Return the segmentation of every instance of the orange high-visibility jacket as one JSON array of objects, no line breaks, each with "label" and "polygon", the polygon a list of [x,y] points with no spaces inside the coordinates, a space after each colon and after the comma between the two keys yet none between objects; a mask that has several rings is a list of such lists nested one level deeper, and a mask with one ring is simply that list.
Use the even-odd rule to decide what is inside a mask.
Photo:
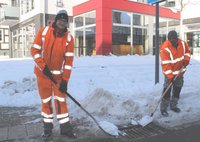
[{"label": "orange high-visibility jacket", "polygon": [[34,73],[38,76],[46,77],[42,72],[45,66],[46,65],[47,65],[53,75],[54,78],[61,78],[68,81],[71,73],[73,59],[74,53],[74,44],[73,37],[67,32],[65,33],[63,37],[58,37],[52,26],[48,26],[40,29],[35,38],[33,46],[31,48],[31,54],[33,57],[36,64],[35,68],[34,69]]},{"label": "orange high-visibility jacket", "polygon": [[[160,47],[160,52],[161,62],[163,73],[168,79],[172,79],[173,77],[177,75],[183,66],[184,64],[184,60],[188,61],[188,62],[190,61],[190,57],[191,53],[189,48],[187,44],[183,41],[179,39],[178,40],[178,46],[176,50],[176,48],[172,46],[171,42],[168,40],[165,41]],[[180,75],[180,76],[183,75],[186,70],[185,67]]]}]

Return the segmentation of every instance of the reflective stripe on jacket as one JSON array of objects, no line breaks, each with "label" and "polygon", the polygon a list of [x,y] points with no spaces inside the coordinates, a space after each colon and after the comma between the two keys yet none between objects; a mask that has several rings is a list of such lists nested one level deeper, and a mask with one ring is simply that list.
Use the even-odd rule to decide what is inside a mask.
[{"label": "reflective stripe on jacket", "polygon": [[74,43],[73,38],[67,31],[62,37],[58,36],[57,35],[53,27],[49,26],[50,27],[41,28],[37,34],[35,38],[33,46],[31,48],[31,54],[36,64],[34,71],[37,76],[44,76],[42,72],[46,64],[55,78],[60,77],[58,78],[62,77],[65,80],[69,80],[70,75],[71,73],[72,65],[74,54]]},{"label": "reflective stripe on jacket", "polygon": [[[167,40],[160,46],[160,52],[161,62],[163,73],[168,79],[172,79],[174,76],[178,74],[180,69],[181,69],[184,64],[184,60],[189,61],[190,61],[190,57],[191,53],[189,48],[187,44],[183,41],[179,39],[178,40],[178,46],[176,50],[176,48],[172,46],[171,42]],[[186,70],[187,69],[183,69],[182,72],[183,73],[179,75],[182,75]]]}]

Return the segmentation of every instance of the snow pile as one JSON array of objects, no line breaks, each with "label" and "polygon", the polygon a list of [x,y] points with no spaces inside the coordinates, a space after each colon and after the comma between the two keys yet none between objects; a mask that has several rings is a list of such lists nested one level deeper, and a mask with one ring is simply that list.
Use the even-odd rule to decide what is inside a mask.
[{"label": "snow pile", "polygon": [[139,114],[138,107],[139,109],[139,105],[136,101],[135,103],[132,98],[125,98],[122,96],[120,96],[113,94],[112,93],[101,88],[98,88],[94,90],[91,95],[90,95],[84,99],[83,104],[84,108],[85,108],[91,113],[98,117],[101,120],[107,120],[115,118],[113,122],[118,123],[116,124],[121,124],[122,121],[124,121],[124,123],[128,123],[131,119],[131,117],[132,117]]},{"label": "snow pile", "polygon": [[[137,121],[152,113],[157,104],[162,92],[164,79],[161,68],[159,76],[160,83],[155,86],[155,66],[154,64],[155,58],[149,55],[147,56],[123,56],[119,57],[115,56],[103,56],[81,57],[75,57],[74,65],[68,87],[69,88],[68,92],[99,121],[107,121],[116,125],[131,123],[131,119]],[[33,71],[34,63],[32,59],[16,59],[8,59],[0,61],[1,70],[0,71],[0,106],[32,106],[40,107],[41,100],[38,94],[37,85]],[[154,121],[162,125],[171,126],[181,125],[182,124],[199,120],[200,116],[200,106],[199,102],[200,98],[199,91],[200,93],[199,82],[200,78],[199,74],[200,70],[200,59],[192,59],[191,64],[187,67],[187,71],[184,77],[184,85],[181,94],[178,106],[181,108],[181,112],[177,114],[168,109],[169,117],[162,117],[158,108],[154,115]],[[73,119],[81,118],[85,120],[86,116],[89,117],[69,99],[68,100],[69,112]],[[87,121],[92,121],[91,119],[87,119]]]},{"label": "snow pile", "polygon": [[2,86],[0,86],[0,95],[3,101],[1,101],[0,105],[3,106],[15,106],[19,107],[24,106],[31,106],[40,105],[40,97],[39,97],[36,85],[36,81],[35,78],[27,77],[25,78],[23,78],[21,82],[8,80],[4,82]]},{"label": "snow pile", "polygon": [[84,106],[88,109],[87,110],[100,116],[107,115],[107,114],[109,115],[110,110],[114,107],[115,99],[114,101],[114,97],[110,92],[106,91],[102,90],[104,89],[96,89],[91,95],[86,98],[86,101]]}]

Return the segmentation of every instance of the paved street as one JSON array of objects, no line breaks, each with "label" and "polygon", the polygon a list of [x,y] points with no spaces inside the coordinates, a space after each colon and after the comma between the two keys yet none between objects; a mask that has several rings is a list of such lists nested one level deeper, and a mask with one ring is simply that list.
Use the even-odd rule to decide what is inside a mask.
[{"label": "paved street", "polygon": [[193,124],[192,126],[178,130],[174,130],[170,131],[165,134],[158,135],[153,137],[151,137],[137,141],[138,142],[199,142],[200,140],[200,125],[198,124]]},{"label": "paved street", "polygon": [[[138,126],[121,129],[128,134],[127,136],[115,138],[106,135],[99,130],[95,129],[96,128],[88,129],[87,127],[75,126],[76,131],[79,138],[74,140],[63,136],[60,136],[59,131],[59,127],[55,126],[53,133],[53,142],[199,142],[200,136],[199,131],[200,133],[200,122],[194,122],[193,124],[189,124],[184,126],[180,126],[179,128],[174,128],[169,130],[153,124],[148,125],[143,128]],[[42,132],[42,123],[38,121],[40,117],[36,112],[35,115],[27,115],[27,112],[33,111],[31,112],[37,111],[32,108],[4,108],[0,107],[0,142],[42,142],[41,136]],[[35,122],[33,123],[26,123],[28,122]]]}]

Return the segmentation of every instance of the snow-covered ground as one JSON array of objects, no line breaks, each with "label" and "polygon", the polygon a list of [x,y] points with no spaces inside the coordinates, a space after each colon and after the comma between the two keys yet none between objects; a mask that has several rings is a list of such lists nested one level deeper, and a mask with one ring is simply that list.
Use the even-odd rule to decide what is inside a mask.
[{"label": "snow-covered ground", "polygon": [[[131,123],[131,120],[138,120],[146,115],[150,115],[155,108],[162,92],[163,86],[163,75],[160,67],[160,83],[155,86],[155,57],[150,55],[144,56],[136,56],[103,56],[81,57],[75,57],[71,78],[68,86],[69,90],[68,91],[72,96],[80,102],[83,107],[87,110],[99,121],[108,121],[117,124],[126,124]],[[22,107],[20,106],[36,107],[40,110],[40,103],[41,101],[38,94],[36,80],[33,71],[34,63],[32,59],[0,59],[0,106],[13,106]],[[199,96],[200,89],[199,85],[200,81],[200,58],[196,58],[192,57],[191,64],[189,65],[185,74],[184,85],[181,94],[179,105],[182,111],[177,114],[169,110],[169,117],[162,117],[158,108],[154,116],[154,121],[164,126],[169,126],[169,127],[199,120],[200,116],[200,94]],[[80,119],[87,118],[86,121],[93,121],[79,108],[69,98],[68,100],[69,112],[73,119]]]}]

